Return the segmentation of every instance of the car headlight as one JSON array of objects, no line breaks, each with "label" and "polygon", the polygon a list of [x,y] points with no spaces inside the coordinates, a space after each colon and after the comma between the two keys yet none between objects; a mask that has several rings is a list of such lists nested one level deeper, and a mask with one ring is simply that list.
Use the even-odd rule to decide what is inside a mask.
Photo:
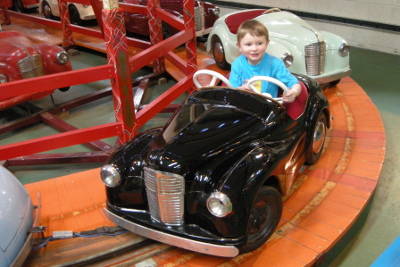
[{"label": "car headlight", "polygon": [[340,56],[344,57],[348,55],[349,55],[350,51],[350,46],[346,43],[344,43],[340,46],[339,51]]},{"label": "car headlight", "polygon": [[229,214],[232,210],[232,204],[228,196],[220,192],[212,192],[207,201],[207,207],[211,214],[212,213],[214,216],[219,217],[223,217]]},{"label": "car headlight", "polygon": [[69,60],[69,57],[67,52],[65,51],[61,51],[56,54],[56,59],[58,63],[64,65],[62,64],[66,64]]},{"label": "car headlight", "polygon": [[210,9],[212,15],[217,16],[221,15],[220,14],[220,8],[219,7],[215,7]]},{"label": "car headlight", "polygon": [[8,82],[8,81],[7,77],[3,74],[0,74],[0,84]]},{"label": "car headlight", "polygon": [[281,59],[284,63],[287,68],[291,66],[293,63],[293,56],[291,54],[287,53],[283,54],[285,55],[282,55]]},{"label": "car headlight", "polygon": [[121,178],[120,174],[117,168],[114,166],[110,164],[109,164],[102,166],[100,173],[102,181],[107,187],[115,187],[120,184]]}]

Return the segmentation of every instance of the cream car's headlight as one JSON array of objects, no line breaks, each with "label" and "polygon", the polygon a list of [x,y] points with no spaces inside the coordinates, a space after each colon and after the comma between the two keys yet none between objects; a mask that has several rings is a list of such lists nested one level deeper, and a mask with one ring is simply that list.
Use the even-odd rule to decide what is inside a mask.
[{"label": "cream car's headlight", "polygon": [[350,51],[350,46],[346,43],[344,43],[340,46],[339,51],[340,56],[344,57],[348,55],[349,55]]},{"label": "cream car's headlight", "polygon": [[232,204],[228,196],[220,192],[212,192],[207,201],[207,207],[211,214],[212,213],[214,216],[219,217],[224,217],[229,214],[232,210]]},{"label": "cream car's headlight", "polygon": [[283,54],[285,55],[282,55],[281,59],[284,63],[287,68],[291,66],[293,63],[293,56],[291,54],[287,53]]},{"label": "cream car's headlight", "polygon": [[69,57],[67,52],[65,51],[61,51],[56,54],[56,59],[58,63],[64,65],[62,64],[66,64],[69,60]]},{"label": "cream car's headlight", "polygon": [[108,187],[115,187],[120,184],[121,178],[120,174],[118,170],[115,166],[108,164],[102,167],[100,172],[101,178],[104,184]]}]

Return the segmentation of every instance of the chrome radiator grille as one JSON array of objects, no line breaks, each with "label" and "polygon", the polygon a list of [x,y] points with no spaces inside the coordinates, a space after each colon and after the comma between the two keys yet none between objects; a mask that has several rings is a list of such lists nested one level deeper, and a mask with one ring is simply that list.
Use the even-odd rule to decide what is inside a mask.
[{"label": "chrome radiator grille", "polygon": [[326,47],[326,43],[324,42],[320,42],[318,43],[314,43],[309,45],[305,47],[306,66],[307,74],[310,75],[319,75],[323,73],[324,73],[325,59]]},{"label": "chrome radiator grille", "polygon": [[44,74],[43,65],[42,60],[40,55],[32,55],[34,56],[29,56],[19,61],[18,64],[19,70],[21,74],[24,79],[35,77],[43,76]]},{"label": "chrome radiator grille", "polygon": [[204,29],[205,28],[205,24],[204,17],[205,17],[204,12],[204,7],[200,4],[202,3],[198,3],[198,5],[199,6],[195,7],[195,23],[196,31],[199,31]]},{"label": "chrome radiator grille", "polygon": [[184,178],[179,175],[171,173],[158,171],[149,168],[145,168],[144,173],[147,197],[148,199],[150,213],[153,219],[157,221],[162,222],[168,225],[173,225],[177,226],[183,224],[184,198]]}]

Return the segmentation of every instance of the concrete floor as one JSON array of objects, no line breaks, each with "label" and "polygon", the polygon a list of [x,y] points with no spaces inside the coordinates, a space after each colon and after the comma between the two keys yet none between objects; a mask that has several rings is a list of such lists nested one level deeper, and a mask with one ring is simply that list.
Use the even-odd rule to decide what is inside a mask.
[{"label": "concrete floor", "polygon": [[370,266],[376,259],[400,234],[400,202],[399,198],[400,184],[400,167],[399,163],[400,153],[400,143],[398,139],[400,132],[400,57],[388,54],[361,49],[353,48],[351,54],[351,67],[353,71],[351,76],[365,91],[377,107],[385,127],[387,142],[385,159],[381,175],[374,196],[367,207],[352,228],[328,254],[324,266]]},{"label": "concrete floor", "polygon": [[[367,93],[379,110],[384,124],[387,136],[387,153],[380,180],[373,198],[353,227],[332,250],[328,252],[323,266],[370,266],[376,259],[400,234],[400,203],[398,199],[400,188],[400,167],[398,163],[400,144],[397,140],[400,130],[400,92],[398,88],[400,84],[400,57],[353,47],[351,55],[351,67],[353,71],[351,76]],[[78,128],[86,127],[114,121],[113,107],[109,103],[112,97],[106,97],[82,108],[78,108],[64,115],[64,119]],[[15,175],[24,183],[57,177],[89,169],[100,165],[62,165],[58,166],[16,167],[11,168]],[[42,124],[38,124],[23,130],[0,136],[0,145],[6,144],[52,134],[56,131]],[[88,93],[109,86],[108,80],[75,87],[65,93],[57,92],[53,95],[57,104],[80,95]],[[107,63],[103,55],[81,52],[80,55],[72,57],[74,69],[78,69]],[[0,112],[0,124],[18,116],[20,112],[16,109]],[[161,114],[148,123],[145,128],[163,124],[169,115]],[[50,98],[44,98],[34,103],[45,108],[51,106]],[[61,151],[85,151],[84,146],[72,146]],[[111,138],[105,141],[113,145],[115,138]],[[147,72],[133,74],[139,76]],[[147,95],[146,99],[151,99],[152,95]]]}]

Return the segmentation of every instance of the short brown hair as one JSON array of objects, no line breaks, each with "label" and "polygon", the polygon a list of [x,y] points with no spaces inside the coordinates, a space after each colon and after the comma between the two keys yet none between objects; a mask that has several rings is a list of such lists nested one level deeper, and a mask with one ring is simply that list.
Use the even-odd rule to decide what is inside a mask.
[{"label": "short brown hair", "polygon": [[254,36],[260,37],[261,36],[265,36],[268,43],[269,39],[269,33],[266,27],[260,22],[256,20],[250,20],[243,22],[239,27],[237,34],[237,42],[240,43],[244,36],[248,33]]}]

